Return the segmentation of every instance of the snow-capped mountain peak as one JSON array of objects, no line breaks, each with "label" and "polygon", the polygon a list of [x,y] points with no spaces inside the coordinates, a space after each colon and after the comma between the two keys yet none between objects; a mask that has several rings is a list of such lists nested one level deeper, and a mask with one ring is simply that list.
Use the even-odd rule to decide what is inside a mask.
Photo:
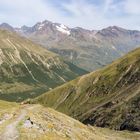
[{"label": "snow-capped mountain peak", "polygon": [[68,29],[69,28],[62,24],[58,25],[56,25],[56,29],[62,33],[69,35],[70,35],[70,30]]},{"label": "snow-capped mountain peak", "polygon": [[45,25],[45,23],[41,23],[40,25],[39,23],[38,30],[42,29]]}]

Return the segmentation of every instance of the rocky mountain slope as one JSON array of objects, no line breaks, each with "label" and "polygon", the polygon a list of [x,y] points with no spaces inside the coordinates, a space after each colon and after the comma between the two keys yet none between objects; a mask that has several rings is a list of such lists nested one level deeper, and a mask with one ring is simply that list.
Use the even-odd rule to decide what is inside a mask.
[{"label": "rocky mountain slope", "polygon": [[114,131],[107,129],[103,129],[95,127],[89,126],[87,126],[65,115],[54,110],[49,108],[45,108],[39,105],[20,105],[13,103],[5,102],[0,100],[0,140],[18,140],[16,139],[23,140],[113,140],[138,140],[140,135],[139,133],[121,132]]},{"label": "rocky mountain slope", "polygon": [[115,26],[111,26],[107,28],[98,31],[94,30],[89,30],[78,27],[76,28],[70,28],[62,24],[56,23],[51,22],[46,20],[47,21],[40,22],[31,27],[24,26],[20,28],[15,28],[16,32],[25,36],[33,41],[38,43],[42,45],[52,51],[59,54],[64,58],[69,61],[76,65],[89,71],[92,71],[102,67],[110,63],[117,58],[121,57],[122,56],[128,52],[134,49],[139,45],[140,45],[140,32],[138,31],[132,30],[128,30]]},{"label": "rocky mountain slope", "polygon": [[38,103],[51,107],[75,118],[86,124],[90,124],[96,126],[107,127],[119,130],[123,130],[140,131],[140,72],[140,48],[135,50],[114,62],[110,65],[104,68],[78,78],[59,87],[31,101],[33,103]]},{"label": "rocky mountain slope", "polygon": [[40,94],[53,88],[66,82],[75,78],[80,75],[84,74],[86,72],[85,71],[70,63],[66,62],[64,62],[62,58],[61,58],[57,55],[34,43],[28,40],[23,37],[21,37],[15,33],[4,30],[0,30],[0,99],[3,99],[13,101],[20,101],[24,99],[26,99],[30,97],[35,97]]}]

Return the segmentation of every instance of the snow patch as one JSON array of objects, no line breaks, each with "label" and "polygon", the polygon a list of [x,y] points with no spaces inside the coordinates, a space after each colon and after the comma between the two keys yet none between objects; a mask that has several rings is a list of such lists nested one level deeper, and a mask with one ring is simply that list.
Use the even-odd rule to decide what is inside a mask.
[{"label": "snow patch", "polygon": [[40,30],[46,25],[43,23],[41,23],[38,28],[38,30]]},{"label": "snow patch", "polygon": [[110,29],[115,32],[116,31],[118,30],[114,28]]},{"label": "snow patch", "polygon": [[57,30],[65,34],[70,35],[70,31],[65,25],[61,24],[60,26],[56,26]]},{"label": "snow patch", "polygon": [[116,46],[112,46],[111,45],[112,49],[117,50],[115,47]]}]

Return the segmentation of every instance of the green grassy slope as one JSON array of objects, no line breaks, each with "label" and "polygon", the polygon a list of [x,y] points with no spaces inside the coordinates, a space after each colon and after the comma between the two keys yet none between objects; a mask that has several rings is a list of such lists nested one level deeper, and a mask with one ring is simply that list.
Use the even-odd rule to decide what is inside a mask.
[{"label": "green grassy slope", "polygon": [[2,140],[6,139],[6,140],[15,138],[22,140],[74,140],[72,139],[81,140],[127,140],[138,140],[140,134],[138,133],[132,133],[125,131],[126,132],[111,131],[113,130],[99,128],[85,125],[76,120],[54,110],[49,108],[46,108],[40,105],[19,105],[19,104],[2,101],[0,99],[0,139]]},{"label": "green grassy slope", "polygon": [[75,78],[78,76],[86,73],[87,72],[83,70],[74,65],[71,66],[71,65],[64,62],[62,58],[57,55],[34,43],[22,37],[19,37],[17,34],[3,30],[0,30],[0,99],[2,99],[10,101],[21,101],[30,97],[35,97],[55,87]]},{"label": "green grassy slope", "polygon": [[31,101],[31,102],[36,103],[40,103],[46,106],[52,107],[83,122],[98,126],[106,127],[110,127],[110,128],[122,130],[126,129],[134,131],[140,131],[140,105],[139,107],[140,101],[140,49],[136,49],[122,58],[114,62],[110,65],[102,69],[80,77],[57,88]]}]

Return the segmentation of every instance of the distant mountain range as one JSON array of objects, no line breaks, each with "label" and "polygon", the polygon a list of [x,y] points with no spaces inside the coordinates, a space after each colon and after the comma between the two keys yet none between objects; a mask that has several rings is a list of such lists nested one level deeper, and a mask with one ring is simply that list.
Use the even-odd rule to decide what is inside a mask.
[{"label": "distant mountain range", "polygon": [[[86,71],[81,69],[74,65],[69,62],[65,62],[62,58],[55,54],[25,38],[20,36],[14,32],[12,32],[5,30],[0,30],[0,99],[2,99],[10,101],[21,101],[28,98],[32,97],[32,98],[37,96],[55,87],[75,78],[78,76],[86,73]],[[7,26],[8,30],[12,30],[13,31],[7,24],[3,24],[2,28],[3,27]]]},{"label": "distant mountain range", "polygon": [[70,28],[62,24],[56,23],[54,23],[50,21],[44,20],[46,21],[40,22],[31,27],[23,26],[20,28],[14,28],[9,25],[5,23],[1,24],[0,27],[1,28],[7,29],[11,31],[15,31],[21,35],[26,37],[35,42],[42,45],[48,49],[62,56],[64,59],[69,61],[76,65],[89,71],[92,71],[102,67],[110,63],[116,59],[122,56],[128,52],[134,49],[140,45],[140,31],[132,30],[128,30],[115,26],[111,26],[107,28],[100,30],[89,30],[78,27],[74,28]]},{"label": "distant mountain range", "polygon": [[135,50],[102,69],[80,77],[46,93],[39,97],[38,97],[30,102],[39,103],[45,106],[48,106],[73,117],[85,123],[102,127],[107,127],[119,130],[123,130],[140,131],[140,110],[139,112],[140,106],[140,48]]}]

